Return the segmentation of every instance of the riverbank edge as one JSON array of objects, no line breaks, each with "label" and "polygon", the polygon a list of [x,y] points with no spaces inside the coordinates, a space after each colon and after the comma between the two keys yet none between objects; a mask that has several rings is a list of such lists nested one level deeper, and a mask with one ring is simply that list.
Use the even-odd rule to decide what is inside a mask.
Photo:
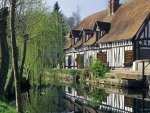
[{"label": "riverbank edge", "polygon": [[[123,88],[139,88],[143,87],[143,83],[142,79],[135,79],[119,78],[103,78],[105,79],[101,78],[93,78],[91,79],[85,79],[83,82],[87,83],[85,84],[90,84],[98,86],[106,87],[110,87]],[[69,83],[72,82],[76,82],[76,76],[68,74],[63,74],[59,73],[58,76],[58,77],[60,81]],[[80,79],[79,81],[81,81]]]}]

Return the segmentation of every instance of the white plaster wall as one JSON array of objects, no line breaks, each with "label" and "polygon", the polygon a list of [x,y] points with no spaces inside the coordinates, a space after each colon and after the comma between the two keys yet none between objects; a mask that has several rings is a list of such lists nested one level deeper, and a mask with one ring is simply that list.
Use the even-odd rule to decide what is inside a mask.
[{"label": "white plaster wall", "polygon": [[[73,53],[71,54],[72,58],[71,56],[72,59],[72,63],[71,66],[75,66],[75,53]],[[74,67],[71,68],[74,69]]]},{"label": "white plaster wall", "polygon": [[[65,66],[69,66],[68,65],[68,57],[69,56],[65,55]],[[67,69],[68,67],[65,68]]]},{"label": "white plaster wall", "polygon": [[[108,62],[110,67],[123,67],[124,65],[123,66],[124,62],[124,55],[125,51],[124,47],[119,47],[117,48],[112,48],[107,50],[107,62]],[[130,49],[130,47],[127,47],[127,49]]]},{"label": "white plaster wall", "polygon": [[[142,75],[142,62],[140,62],[140,63],[135,61],[134,63],[133,61],[133,71],[140,71]],[[145,62],[145,68],[146,66],[145,71],[145,73],[148,75],[150,75],[150,62]]]},{"label": "white plaster wall", "polygon": [[84,53],[84,67],[87,67],[89,62],[88,57],[88,52],[86,50]]},{"label": "white plaster wall", "polygon": [[89,59],[92,55],[93,58],[97,58],[97,54],[98,50],[88,50],[90,51],[86,51],[82,54],[84,54],[84,64],[85,68],[87,66],[89,66]]},{"label": "white plaster wall", "polygon": [[[68,59],[70,55],[71,57],[71,66],[73,66],[72,69],[75,69],[74,65],[75,67],[76,65],[76,61],[75,63],[76,55],[78,53],[69,53],[65,55],[65,65],[68,66]],[[67,66],[66,68],[68,68]]]},{"label": "white plaster wall", "polygon": [[77,69],[77,64],[76,60],[77,56],[78,53],[75,53],[75,67],[76,65],[75,69]]},{"label": "white plaster wall", "polygon": [[125,47],[125,50],[132,50],[134,48],[132,46],[129,46]]}]

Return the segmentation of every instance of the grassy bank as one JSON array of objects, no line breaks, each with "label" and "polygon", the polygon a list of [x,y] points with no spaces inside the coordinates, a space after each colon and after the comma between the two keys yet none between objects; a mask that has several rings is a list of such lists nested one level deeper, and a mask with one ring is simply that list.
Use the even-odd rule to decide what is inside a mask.
[{"label": "grassy bank", "polygon": [[62,74],[73,75],[79,74],[80,75],[81,74],[81,70],[73,69],[55,69],[52,71],[55,71]]},{"label": "grassy bank", "polygon": [[0,102],[0,113],[18,113],[14,110],[16,109],[2,102]]}]

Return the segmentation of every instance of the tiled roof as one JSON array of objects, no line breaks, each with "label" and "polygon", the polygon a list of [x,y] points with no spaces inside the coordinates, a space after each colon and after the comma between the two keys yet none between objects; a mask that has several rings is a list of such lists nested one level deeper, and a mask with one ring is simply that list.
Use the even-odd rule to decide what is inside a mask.
[{"label": "tiled roof", "polygon": [[96,44],[96,33],[94,33],[94,35],[86,42],[82,44],[85,46],[89,46],[94,44],[95,42]]},{"label": "tiled roof", "polygon": [[85,18],[81,23],[76,29],[80,30],[85,29],[93,29],[94,26],[96,21],[103,21],[104,19],[104,17],[105,19],[108,14],[108,12],[109,11],[105,10],[104,11],[93,14]]},{"label": "tiled roof", "polygon": [[125,40],[132,39],[138,31],[142,25],[145,19],[146,19],[150,12],[150,0],[129,0],[129,1],[122,5],[117,11],[113,17],[111,23],[111,27],[109,33],[99,40],[98,43],[101,43],[114,41]]}]

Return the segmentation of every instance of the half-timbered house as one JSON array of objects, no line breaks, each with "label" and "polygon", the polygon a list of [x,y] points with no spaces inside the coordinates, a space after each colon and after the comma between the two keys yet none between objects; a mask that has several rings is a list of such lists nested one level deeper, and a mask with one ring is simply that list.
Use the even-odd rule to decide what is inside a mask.
[{"label": "half-timbered house", "polygon": [[121,6],[117,11],[113,17],[111,21],[111,29],[110,29],[108,34],[104,35],[98,42],[100,46],[101,50],[106,51],[107,55],[107,63],[109,63],[109,66],[112,67],[121,67],[132,66],[134,61],[144,59],[149,59],[150,57],[150,29],[149,31],[150,23],[150,16],[149,18],[150,10],[150,1],[145,2],[145,0],[130,0]]},{"label": "half-timbered house", "polygon": [[[71,65],[77,68],[81,68],[77,65],[81,64],[79,57],[82,53],[83,59],[83,67],[88,65],[89,59],[91,57],[96,57],[102,61],[102,62],[106,63],[111,67],[131,67],[136,65],[135,61],[138,60],[146,59],[150,59],[150,1],[148,0],[147,1],[143,0],[129,0],[123,4],[121,5],[119,4],[119,0],[109,0],[109,4],[108,9],[98,13],[92,15],[84,19],[79,26],[78,26],[76,30],[80,31],[79,38],[74,37],[73,41],[74,40],[78,41],[75,43],[70,42],[65,46],[66,58],[66,65],[68,65],[67,62],[68,54],[74,52],[72,53],[77,53],[73,56],[73,54],[71,54],[73,59],[74,57],[74,65]],[[71,37],[69,37],[71,42]]]},{"label": "half-timbered house", "polygon": [[[98,40],[98,33],[96,33],[93,29],[95,25],[95,22],[100,21],[102,21],[108,14],[107,10],[91,15],[83,20],[80,25],[75,29],[77,30],[73,30],[69,33],[72,34],[72,31],[80,31],[80,33],[78,34],[80,38],[79,39],[76,43],[71,43],[75,41],[72,40],[75,40],[75,37],[72,37],[72,35],[68,35],[67,37],[68,41],[64,48],[65,52],[65,64],[66,68],[79,69],[84,67],[88,65],[89,65],[89,59],[92,57],[97,58],[97,52],[99,51],[99,47],[96,43]],[[71,63],[67,63],[71,61],[73,62]],[[71,64],[71,66],[68,66],[68,64]]]}]

